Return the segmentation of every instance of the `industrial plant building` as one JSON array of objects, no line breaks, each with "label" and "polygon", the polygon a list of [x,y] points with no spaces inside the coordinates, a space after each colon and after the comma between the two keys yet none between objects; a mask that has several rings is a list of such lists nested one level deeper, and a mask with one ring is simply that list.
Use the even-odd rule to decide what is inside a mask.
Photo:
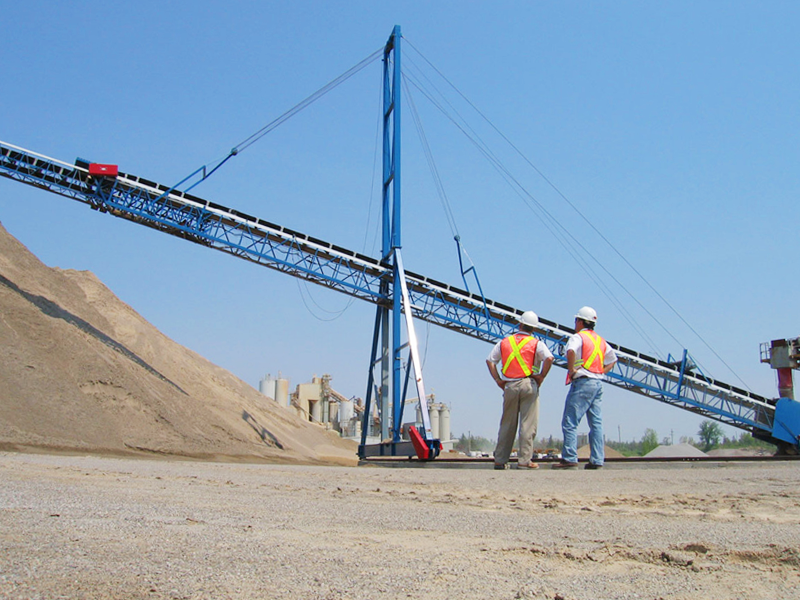
[{"label": "industrial plant building", "polygon": [[[326,374],[321,377],[314,375],[310,382],[298,384],[294,392],[289,392],[289,380],[284,378],[279,371],[277,378],[269,374],[260,380],[258,389],[262,394],[288,410],[293,410],[304,419],[336,432],[342,437],[360,442],[362,433],[364,405],[363,399],[356,397],[348,398],[330,387],[331,376]],[[450,407],[445,404],[436,402],[434,393],[426,397],[432,437],[441,441],[444,450],[450,450],[455,442],[451,438],[450,417]],[[418,399],[410,399],[405,402],[406,413],[403,431],[404,438],[407,434],[408,426],[415,425],[418,429],[422,429],[422,416]],[[377,407],[374,407],[369,422],[368,443],[376,443],[380,441],[380,421]]]}]

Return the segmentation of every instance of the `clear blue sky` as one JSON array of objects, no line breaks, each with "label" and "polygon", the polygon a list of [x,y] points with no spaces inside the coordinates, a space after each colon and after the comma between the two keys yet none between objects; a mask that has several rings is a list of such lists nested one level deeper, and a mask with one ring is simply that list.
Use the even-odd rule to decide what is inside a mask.
[{"label": "clear blue sky", "polygon": [[[655,355],[678,354],[687,346],[708,374],[767,396],[776,395],[775,374],[759,361],[759,343],[799,335],[796,248],[800,184],[800,4],[793,2],[395,2],[205,2],[2,2],[0,29],[0,139],[70,163],[79,156],[170,185],[211,161],[382,46],[397,23],[406,39],[404,67],[442,91],[509,170],[553,217],[594,253],[625,290],[604,273],[603,280],[648,336],[644,338],[542,222],[540,211],[526,204],[482,157],[469,140],[414,87],[410,89],[456,222],[488,297],[568,325],[579,306],[592,305],[600,315],[598,331],[612,341]],[[364,396],[374,313],[373,306],[91,210],[81,204],[3,179],[0,183],[0,222],[49,266],[92,270],[120,297],[166,334],[257,387],[259,377],[280,372],[294,385],[330,373],[335,389],[348,396]],[[381,70],[377,61],[244,152],[193,192],[197,195],[355,250],[374,254],[380,191],[375,176]],[[419,323],[426,387],[452,407],[452,430],[495,438],[501,399],[483,364],[490,345]],[[406,102],[403,119],[404,260],[410,270],[461,286],[455,244]],[[648,426],[662,437],[696,435],[700,417],[608,386],[604,403],[608,437],[638,440]],[[420,58],[428,59],[553,183],[703,338],[698,338],[547,183],[509,148]],[[565,390],[562,370],[555,370],[542,391],[540,433],[558,435]]]}]

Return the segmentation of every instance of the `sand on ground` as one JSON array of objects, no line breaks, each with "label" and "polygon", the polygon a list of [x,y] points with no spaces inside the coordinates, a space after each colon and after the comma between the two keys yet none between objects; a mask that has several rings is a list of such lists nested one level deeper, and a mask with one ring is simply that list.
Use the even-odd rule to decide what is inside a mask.
[{"label": "sand on ground", "polygon": [[797,462],[610,465],[600,471],[495,471],[490,468],[449,468],[435,462],[421,468],[343,467],[228,463],[11,453],[0,453],[0,598],[169,599],[286,599],[515,598],[577,600],[618,599],[779,599],[800,597],[800,466]]},{"label": "sand on ground", "polygon": [[800,463],[652,465],[616,463],[600,471],[495,471],[491,468],[449,468],[442,461],[415,468],[355,466],[355,446],[262,395],[246,383],[165,336],[88,272],[48,268],[0,226],[0,451],[0,536],[0,599],[371,599],[375,598],[596,600],[605,598],[713,600],[800,598]]}]

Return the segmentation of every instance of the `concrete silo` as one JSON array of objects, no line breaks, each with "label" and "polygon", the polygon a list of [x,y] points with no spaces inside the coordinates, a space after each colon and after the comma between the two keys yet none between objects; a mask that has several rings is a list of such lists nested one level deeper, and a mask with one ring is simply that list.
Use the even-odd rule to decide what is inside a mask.
[{"label": "concrete silo", "polygon": [[274,397],[279,406],[288,407],[289,405],[289,380],[282,378],[280,371],[278,377],[278,378],[275,382],[275,395]]},{"label": "concrete silo", "polygon": [[443,442],[449,441],[451,439],[450,422],[450,408],[444,404],[439,404],[439,435],[438,439]]},{"label": "concrete silo", "polygon": [[259,391],[264,395],[275,400],[276,398],[276,379],[269,374],[268,374],[259,381]]}]

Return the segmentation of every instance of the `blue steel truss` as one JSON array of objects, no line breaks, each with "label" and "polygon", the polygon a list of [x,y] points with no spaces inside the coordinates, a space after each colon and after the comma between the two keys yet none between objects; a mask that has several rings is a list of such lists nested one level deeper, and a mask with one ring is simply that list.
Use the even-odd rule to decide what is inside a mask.
[{"label": "blue steel truss", "polygon": [[[380,261],[275,224],[135,176],[121,173],[115,178],[89,176],[87,169],[58,161],[0,141],[0,175],[83,203],[93,208],[247,260],[390,309],[393,305],[393,267]],[[694,372],[687,367],[686,354],[681,362],[669,363],[612,343],[619,358],[607,381],[612,385],[751,432],[766,439],[772,438],[775,410],[774,401]],[[493,344],[515,330],[520,310],[412,272],[406,272],[411,310],[414,317]],[[574,330],[542,318],[535,334],[554,353],[556,365],[566,368],[566,340]]]}]

